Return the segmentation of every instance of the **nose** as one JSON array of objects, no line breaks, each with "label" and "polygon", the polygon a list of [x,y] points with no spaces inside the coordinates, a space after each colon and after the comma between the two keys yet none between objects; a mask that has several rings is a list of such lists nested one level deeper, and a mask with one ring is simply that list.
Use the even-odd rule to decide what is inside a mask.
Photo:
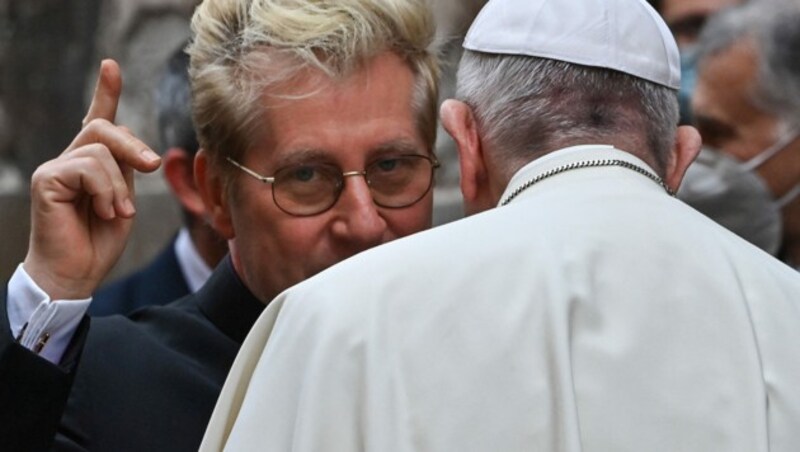
[{"label": "nose", "polygon": [[336,212],[336,217],[332,226],[332,230],[335,237],[356,252],[378,245],[382,242],[388,227],[386,222],[379,212],[377,207],[373,201],[369,187],[362,173],[357,172],[345,173],[345,186],[334,208]]}]

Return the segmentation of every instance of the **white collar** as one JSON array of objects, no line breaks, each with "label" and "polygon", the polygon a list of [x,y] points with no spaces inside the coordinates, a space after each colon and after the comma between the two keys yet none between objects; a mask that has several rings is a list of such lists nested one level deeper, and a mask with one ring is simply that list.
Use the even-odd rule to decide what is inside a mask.
[{"label": "white collar", "polygon": [[184,227],[182,227],[175,242],[174,248],[180,269],[186,281],[188,287],[192,293],[196,292],[205,282],[212,273],[212,269],[208,266],[200,255],[196,247],[192,241],[188,230]]}]

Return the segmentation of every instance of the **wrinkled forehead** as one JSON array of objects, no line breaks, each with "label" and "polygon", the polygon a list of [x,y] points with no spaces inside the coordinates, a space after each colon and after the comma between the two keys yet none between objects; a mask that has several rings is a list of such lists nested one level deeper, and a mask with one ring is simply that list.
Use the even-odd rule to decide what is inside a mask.
[{"label": "wrinkled forehead", "polygon": [[253,147],[256,151],[277,154],[281,160],[288,154],[323,155],[327,153],[336,154],[337,159],[352,153],[375,153],[387,148],[413,150],[426,149],[425,141],[417,125],[413,99],[415,78],[405,61],[391,53],[385,53],[371,60],[365,66],[343,77],[331,76],[315,68],[299,70],[294,77],[263,89],[259,100],[262,112]]}]

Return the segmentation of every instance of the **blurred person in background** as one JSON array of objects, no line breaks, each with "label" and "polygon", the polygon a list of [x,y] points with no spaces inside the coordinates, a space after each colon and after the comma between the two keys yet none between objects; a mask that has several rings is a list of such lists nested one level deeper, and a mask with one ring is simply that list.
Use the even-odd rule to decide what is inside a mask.
[{"label": "blurred person in background", "polygon": [[94,316],[114,314],[124,314],[147,305],[162,305],[198,290],[210,275],[213,269],[228,251],[226,241],[209,225],[202,199],[194,180],[194,159],[199,147],[191,116],[191,95],[188,72],[189,56],[184,50],[185,44],[172,54],[167,62],[155,93],[158,127],[160,137],[163,175],[171,192],[180,205],[183,225],[176,235],[151,262],[135,273],[101,288],[94,296],[88,312]]},{"label": "blurred person in background", "polygon": [[726,8],[742,3],[743,0],[650,0],[649,2],[660,13],[676,40],[680,52],[681,64],[681,87],[679,93],[679,100],[681,124],[691,124],[691,99],[696,83],[696,65],[697,61],[696,42],[705,23],[716,13]]},{"label": "blurred person in background", "polygon": [[800,62],[800,7],[797,3],[772,1],[748,3],[726,11],[713,18],[702,33],[698,45],[698,82],[693,99],[694,121],[703,138],[704,150],[688,171],[679,196],[688,203],[751,242],[795,267],[800,267],[800,113]]}]

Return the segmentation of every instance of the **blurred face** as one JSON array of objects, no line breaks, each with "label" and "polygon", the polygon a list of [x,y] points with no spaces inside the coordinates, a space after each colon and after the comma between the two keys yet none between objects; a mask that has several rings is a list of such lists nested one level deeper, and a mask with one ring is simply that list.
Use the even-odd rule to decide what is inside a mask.
[{"label": "blurred face", "polygon": [[[314,93],[304,98],[287,100],[267,96],[264,101],[269,104],[265,128],[269,136],[261,145],[247,151],[240,163],[260,174],[270,176],[282,169],[300,163],[311,163],[337,167],[342,172],[360,171],[399,154],[430,155],[430,150],[417,130],[412,104],[413,74],[403,60],[390,52],[375,58],[361,70],[344,80],[331,80],[311,70],[280,89],[285,95]],[[285,289],[354,254],[385,242],[429,228],[431,223],[432,196],[430,191],[418,202],[406,208],[383,208],[375,204],[365,178],[361,176],[345,177],[343,189],[336,203],[326,211],[312,216],[293,216],[277,207],[272,196],[272,187],[242,173],[232,180],[230,202],[224,207],[230,220],[230,229],[222,228],[231,240],[231,253],[237,271],[254,294],[266,302]],[[299,173],[297,178],[306,178],[311,174]]]},{"label": "blurred face", "polygon": [[663,0],[661,8],[661,14],[667,24],[670,28],[680,48],[682,48],[695,42],[702,27],[709,16],[718,11],[724,8],[741,3],[739,0]]},{"label": "blurred face", "polygon": [[[708,58],[699,65],[698,82],[693,100],[694,118],[705,145],[726,153],[743,162],[748,161],[775,143],[780,137],[781,130],[779,119],[759,106],[755,100],[758,62],[755,48],[751,40],[745,39],[718,54]],[[793,156],[800,151],[800,139],[789,145],[798,149],[794,151],[787,149],[770,159],[756,170],[769,187],[775,197],[779,197],[793,187],[797,180],[793,172],[797,165]]]}]

